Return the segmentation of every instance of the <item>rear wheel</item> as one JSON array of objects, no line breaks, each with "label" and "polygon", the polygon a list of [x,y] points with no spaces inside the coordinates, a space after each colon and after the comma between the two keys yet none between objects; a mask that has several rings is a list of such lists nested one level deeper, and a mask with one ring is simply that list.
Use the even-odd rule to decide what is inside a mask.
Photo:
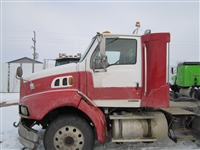
[{"label": "rear wheel", "polygon": [[191,97],[194,98],[199,99],[200,101],[200,89],[194,89],[191,93]]},{"label": "rear wheel", "polygon": [[50,124],[45,133],[44,138],[44,143],[45,149],[50,150],[72,150],[70,149],[77,150],[92,150],[94,145],[94,134],[89,124],[83,119],[79,117],[71,115],[65,115],[58,118]]},{"label": "rear wheel", "polygon": [[191,98],[194,91],[194,87],[191,87],[189,94]]}]

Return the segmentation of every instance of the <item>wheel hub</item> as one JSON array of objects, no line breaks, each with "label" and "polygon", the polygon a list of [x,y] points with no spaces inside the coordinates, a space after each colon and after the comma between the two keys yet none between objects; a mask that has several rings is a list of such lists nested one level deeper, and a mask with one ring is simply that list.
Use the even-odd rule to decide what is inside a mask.
[{"label": "wheel hub", "polygon": [[81,150],[83,148],[84,144],[84,138],[83,134],[78,128],[71,126],[65,126],[61,128],[55,133],[54,138],[54,147],[58,150],[62,149],[63,150]]},{"label": "wheel hub", "polygon": [[64,140],[64,144],[67,146],[72,146],[74,143],[74,139],[72,137],[68,136],[69,137],[65,137]]}]

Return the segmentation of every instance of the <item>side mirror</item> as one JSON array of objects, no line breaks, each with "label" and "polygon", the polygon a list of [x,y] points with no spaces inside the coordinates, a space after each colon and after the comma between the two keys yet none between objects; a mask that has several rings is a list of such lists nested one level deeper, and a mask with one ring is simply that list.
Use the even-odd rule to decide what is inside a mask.
[{"label": "side mirror", "polygon": [[171,67],[171,72],[172,74],[176,74],[177,72],[177,68],[175,67]]},{"label": "side mirror", "polygon": [[21,78],[23,74],[23,71],[21,67],[18,67],[16,71],[16,77]]},{"label": "side mirror", "polygon": [[174,74],[174,70],[172,66],[171,69],[171,73]]},{"label": "side mirror", "polygon": [[[18,67],[16,71],[16,78],[18,79],[22,78],[23,72],[22,68],[20,67]],[[30,80],[22,79],[29,82],[30,82],[30,89],[32,90],[36,89],[35,88],[34,82],[33,84]]]},{"label": "side mirror", "polygon": [[98,72],[94,70],[99,69],[104,69],[105,73],[107,71],[106,68],[108,65],[108,63],[107,56],[102,56],[104,57],[95,57],[93,63],[94,61],[93,67],[93,71],[96,72]]},{"label": "side mirror", "polygon": [[106,55],[102,57],[102,65],[104,69],[108,66],[108,60]]}]

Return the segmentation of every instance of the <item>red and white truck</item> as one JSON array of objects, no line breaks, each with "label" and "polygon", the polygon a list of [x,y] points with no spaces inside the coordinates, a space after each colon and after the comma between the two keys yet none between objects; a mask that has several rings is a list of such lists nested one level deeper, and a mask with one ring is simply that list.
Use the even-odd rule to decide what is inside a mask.
[{"label": "red and white truck", "polygon": [[[195,114],[192,109],[187,110],[186,106],[179,107],[179,106],[170,107],[168,77],[170,33],[151,33],[146,31],[144,35],[132,34],[112,34],[108,32],[101,33],[103,34],[98,33],[93,37],[91,42],[78,63],[73,63],[48,69],[22,77],[22,69],[18,67],[17,74],[21,80],[19,108],[20,119],[18,131],[19,131],[19,141],[26,147],[32,149],[36,149],[38,144],[39,138],[38,132],[32,128],[35,125],[40,125],[46,130],[43,138],[44,144],[44,148],[48,150],[68,149],[79,150],[93,150],[95,138],[100,142],[105,142],[108,136],[108,132],[111,131],[111,136],[112,142],[153,142],[158,140],[165,139],[167,135],[175,141],[186,138],[174,135],[175,130],[181,130],[182,133],[188,132],[191,127]],[[186,139],[195,140],[193,136],[187,136]],[[196,105],[192,105],[191,108],[198,109]]]}]

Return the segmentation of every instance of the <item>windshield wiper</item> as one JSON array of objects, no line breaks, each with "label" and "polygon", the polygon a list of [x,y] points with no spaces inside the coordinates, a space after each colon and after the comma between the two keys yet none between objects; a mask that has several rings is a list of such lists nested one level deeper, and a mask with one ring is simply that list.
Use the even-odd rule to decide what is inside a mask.
[{"label": "windshield wiper", "polygon": [[108,43],[105,44],[108,45],[114,42],[120,38],[118,37],[114,39]]}]

